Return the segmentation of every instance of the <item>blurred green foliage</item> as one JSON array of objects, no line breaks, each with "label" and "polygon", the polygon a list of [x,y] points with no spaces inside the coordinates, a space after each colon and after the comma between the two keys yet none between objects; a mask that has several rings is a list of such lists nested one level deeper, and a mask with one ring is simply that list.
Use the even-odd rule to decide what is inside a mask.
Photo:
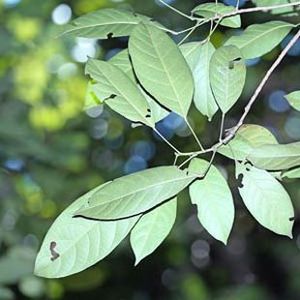
[{"label": "blurred green foliage", "polygon": [[[148,129],[137,128],[132,131],[129,123],[106,108],[99,107],[85,112],[83,108],[87,80],[84,76],[83,63],[88,55],[104,58],[112,56],[118,49],[126,47],[126,40],[121,39],[99,42],[56,37],[62,29],[56,23],[66,23],[71,10],[73,17],[104,7],[124,7],[153,16],[167,26],[180,30],[188,25],[187,21],[152,1],[71,0],[67,1],[51,0],[46,1],[34,0],[0,0],[0,200],[0,299],[126,299],[141,300],[154,299],[221,300],[300,299],[300,239],[298,218],[294,231],[294,240],[277,236],[261,228],[254,222],[240,202],[236,201],[238,211],[234,229],[227,248],[212,239],[197,222],[194,208],[184,201],[187,195],[182,195],[179,204],[180,214],[170,237],[152,256],[136,268],[133,268],[133,257],[126,246],[115,251],[108,259],[84,272],[61,280],[45,280],[32,276],[34,258],[43,237],[56,215],[81,194],[107,180],[144,167],[171,163],[167,146],[163,145]],[[291,54],[264,90],[248,121],[270,127],[282,142],[299,138],[300,114],[287,109],[275,110],[285,105],[278,97],[273,101],[269,96],[280,90],[291,91],[299,87],[299,55]],[[269,64],[280,51],[279,47],[259,62],[251,62],[254,66],[249,66],[246,89],[241,102],[231,113],[227,121],[227,128],[233,125],[247,99]],[[193,149],[193,143],[186,129],[180,125],[180,120],[172,118],[161,125],[179,147],[185,150]],[[196,131],[207,145],[216,140],[218,133],[212,131],[212,126],[194,110],[190,112]],[[300,204],[299,181],[291,181],[287,186],[291,193],[298,215]],[[259,14],[244,17],[244,25],[270,19],[270,15]],[[202,1],[172,1],[180,9],[187,11]],[[220,45],[232,32],[217,31],[212,39],[215,46]],[[192,39],[201,39],[206,35],[204,30],[193,34]],[[218,163],[226,167],[228,162],[219,156]],[[233,189],[237,200],[237,188],[233,182]],[[228,177],[233,178],[232,170],[228,169]],[[219,122],[217,117],[212,124]]]}]

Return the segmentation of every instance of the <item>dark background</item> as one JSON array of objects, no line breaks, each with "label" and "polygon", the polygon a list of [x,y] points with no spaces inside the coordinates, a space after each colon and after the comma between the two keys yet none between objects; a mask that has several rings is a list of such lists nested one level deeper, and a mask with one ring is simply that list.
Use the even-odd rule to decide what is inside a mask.
[{"label": "dark background", "polygon": [[[155,137],[149,129],[139,128],[131,129],[130,123],[106,108],[99,107],[86,112],[82,110],[87,80],[83,74],[84,63],[89,56],[105,59],[110,57],[120,49],[126,47],[127,39],[117,39],[99,42],[83,39],[55,38],[62,24],[75,17],[94,10],[106,7],[125,7],[152,16],[168,27],[178,30],[191,26],[187,20],[151,0],[138,1],[80,0],[65,1],[51,0],[0,0],[0,211],[0,299],[124,299],[141,300],[154,299],[221,300],[300,299],[300,232],[299,219],[300,197],[299,180],[290,181],[285,185],[291,194],[296,211],[296,217],[293,240],[271,233],[256,223],[246,210],[237,192],[232,162],[220,156],[216,157],[216,163],[223,167],[231,185],[237,211],[234,227],[227,247],[212,239],[203,229],[196,219],[195,208],[190,204],[186,193],[181,194],[176,224],[170,235],[154,254],[147,258],[137,267],[133,267],[134,258],[127,241],[122,243],[109,257],[95,266],[79,274],[60,280],[46,280],[32,276],[33,262],[44,235],[56,216],[69,204],[83,193],[107,180],[148,167],[172,163],[173,158],[168,147]],[[260,124],[271,129],[280,142],[300,140],[300,114],[292,110],[282,96],[300,87],[300,42],[298,42],[272,77],[260,96],[247,119],[248,123]],[[244,106],[267,69],[291,36],[262,59],[248,61],[247,85],[240,101],[230,112],[226,120],[226,128],[235,124]],[[193,149],[195,144],[181,119],[173,114],[159,124],[159,129],[183,151]],[[216,115],[211,124],[192,107],[190,114],[193,125],[206,146],[213,144],[217,140],[220,116]],[[243,26],[272,19],[284,19],[284,16],[258,13],[243,16]],[[232,34],[234,30],[220,28],[211,39],[217,47]],[[202,1],[172,1],[173,6],[187,12]],[[192,35],[191,40],[202,40],[209,29],[204,28]],[[241,1],[241,5],[251,6],[249,2]],[[292,21],[296,23],[300,19],[295,17]],[[228,4],[236,1],[224,1]]]}]

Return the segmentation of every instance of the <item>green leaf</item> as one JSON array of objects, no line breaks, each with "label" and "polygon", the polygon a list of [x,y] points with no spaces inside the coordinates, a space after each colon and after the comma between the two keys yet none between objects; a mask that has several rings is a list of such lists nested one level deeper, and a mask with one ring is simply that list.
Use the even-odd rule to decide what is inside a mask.
[{"label": "green leaf", "polygon": [[236,177],[241,180],[240,184],[239,191],[246,206],[255,219],[263,226],[275,233],[288,236],[292,238],[292,229],[294,221],[294,210],[289,196],[281,184],[270,174],[267,171],[248,166],[238,164],[236,168]]},{"label": "green leaf", "polygon": [[194,89],[192,73],[179,49],[172,39],[164,32],[152,26],[140,24],[133,31],[129,40],[129,51],[136,75],[144,88],[161,104],[167,108],[186,118],[189,109],[191,104]]},{"label": "green leaf", "polygon": [[137,81],[135,77],[132,65],[129,58],[129,54],[128,49],[125,49],[120,52],[111,59],[110,62],[114,65],[122,70],[133,82],[137,85],[147,101],[149,103],[151,111],[151,114],[156,124],[158,122],[167,116],[169,112],[161,106],[148,94],[144,91]]},{"label": "green leaf", "polygon": [[181,170],[174,166],[165,166],[152,168],[135,173],[116,179],[99,191],[93,194],[89,201],[89,206],[81,209],[74,214],[76,215],[95,219],[106,220],[119,219],[126,218],[146,212],[154,207],[175,196],[194,180],[198,176],[195,174],[187,174],[187,170]]},{"label": "green leaf", "polygon": [[254,58],[259,57],[269,52],[277,46],[288,34],[295,25],[285,22],[281,21],[271,21],[266,23],[250,25],[243,33],[237,36],[233,36],[229,38],[225,45],[233,45],[239,48],[241,52],[245,59],[250,59]]},{"label": "green leaf", "polygon": [[[203,179],[199,179],[192,183],[189,188],[189,191],[192,203],[197,205],[198,213],[198,219],[205,229],[216,239],[226,244],[233,225],[234,217],[234,206],[231,192],[225,179],[218,169],[212,165],[207,174]],[[190,171],[204,174],[210,164],[206,161],[201,159],[193,159],[189,167]]]},{"label": "green leaf", "polygon": [[63,33],[64,34],[78,37],[106,39],[114,37],[119,37],[126,36],[130,35],[135,26],[139,24],[140,22],[149,23],[160,28],[164,29],[163,26],[155,22],[151,21],[151,18],[135,13],[130,11],[110,8],[106,8],[93,12],[84,15],[74,20],[68,25]]},{"label": "green leaf", "polygon": [[147,256],[154,252],[156,248],[160,245],[167,236],[171,230],[174,224],[176,218],[177,204],[177,199],[175,198],[163,204],[142,216],[131,232],[130,237],[130,242],[136,258],[135,265],[136,265],[143,259]]},{"label": "green leaf", "polygon": [[[282,5],[291,3],[296,2],[298,2],[298,0],[252,0],[257,6],[261,7],[263,6],[264,7],[278,5]],[[284,14],[290,16],[297,16],[297,9],[299,12],[299,8],[298,6],[298,10],[296,6],[289,6],[291,7],[287,7],[276,9],[271,10],[271,13],[274,14]]]},{"label": "green leaf", "polygon": [[101,104],[102,103],[100,99],[97,97],[96,92],[97,88],[97,84],[95,84],[91,79],[88,83],[85,100],[84,109],[87,110],[97,106]]},{"label": "green leaf", "polygon": [[99,92],[101,90],[102,98],[110,108],[132,121],[144,124],[150,127],[154,127],[154,121],[151,115],[151,109],[145,98],[131,79],[121,70],[110,63],[92,59],[94,60],[89,60],[86,66],[86,74],[89,74],[97,83]]},{"label": "green leaf", "polygon": [[274,136],[269,130],[264,127],[257,125],[249,124],[245,124],[240,127],[235,136],[230,142],[226,145],[221,146],[218,150],[218,152],[227,157],[237,160],[243,160],[252,152],[254,148],[267,144],[279,144]]},{"label": "green leaf", "polygon": [[[192,13],[199,16],[203,17],[206,19],[213,18],[216,14],[221,15],[222,15],[233,12],[236,8],[232,6],[228,6],[221,3],[205,3],[197,6],[192,10]],[[225,18],[220,22],[221,25],[233,28],[237,28],[241,27],[241,20],[239,15],[235,15],[237,16],[233,16]]]},{"label": "green leaf", "polygon": [[203,115],[207,116],[210,121],[216,112],[217,112],[218,108],[211,89],[209,75],[209,66],[210,60],[215,50],[214,46],[209,42],[204,43],[198,42],[190,42],[180,46],[181,51],[192,71],[195,85],[194,98],[194,102],[196,107]]},{"label": "green leaf", "polygon": [[295,109],[299,111],[300,111],[300,91],[296,91],[294,92],[293,92],[285,96],[285,97],[291,106]]},{"label": "green leaf", "polygon": [[300,168],[294,168],[296,169],[287,170],[289,171],[284,171],[281,176],[281,178],[288,178],[293,179],[300,178]]},{"label": "green leaf", "polygon": [[210,64],[210,80],[212,88],[216,101],[223,113],[227,113],[230,109],[236,102],[242,93],[245,82],[246,76],[246,68],[244,60],[240,51],[237,47],[233,46],[223,46],[215,51],[211,59]]},{"label": "green leaf", "polygon": [[283,144],[268,144],[257,147],[252,151],[248,157],[248,160],[255,166],[262,169],[271,170],[279,170],[288,169],[300,165],[300,142],[293,142],[295,143]]},{"label": "green leaf", "polygon": [[90,197],[95,193],[99,191],[107,185],[105,184],[82,196],[61,213],[52,225],[47,234],[44,240],[36,260],[35,269],[35,274],[42,277],[51,278],[58,278],[67,276],[81,271],[93,265],[111,253],[114,249],[127,235],[138,219],[137,217],[117,221],[105,222],[96,221],[73,217],[74,213],[81,207],[85,205]]},{"label": "green leaf", "polygon": [[1,286],[0,287],[0,300],[14,300],[15,298],[14,293],[9,289],[5,287]]}]

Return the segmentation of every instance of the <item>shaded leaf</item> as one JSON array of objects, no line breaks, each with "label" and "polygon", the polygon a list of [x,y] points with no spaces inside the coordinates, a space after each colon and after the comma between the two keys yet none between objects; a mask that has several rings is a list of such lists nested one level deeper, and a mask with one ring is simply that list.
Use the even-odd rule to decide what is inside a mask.
[{"label": "shaded leaf", "polygon": [[167,200],[175,196],[194,180],[198,176],[195,174],[187,174],[186,170],[181,170],[174,166],[164,166],[152,168],[118,178],[113,181],[98,192],[93,194],[89,201],[89,205],[76,212],[75,215],[82,216],[95,219],[106,220],[118,219],[125,218],[144,213],[149,210]]},{"label": "shaded leaf", "polygon": [[74,213],[81,207],[86,205],[87,201],[95,193],[103,188],[108,184],[104,184],[82,196],[61,213],[52,225],[46,235],[36,260],[35,269],[35,274],[42,277],[51,278],[58,278],[67,276],[81,271],[93,265],[111,253],[114,249],[127,235],[139,218],[136,217],[124,220],[104,222],[89,220],[81,218],[73,218]]},{"label": "shaded leaf", "polygon": [[[214,17],[217,13],[219,15],[223,15],[234,11],[235,7],[222,4],[223,3],[205,3],[197,6],[192,10],[192,13],[199,16],[203,17],[207,19]],[[239,15],[235,15],[237,16],[233,16],[225,18],[220,22],[221,25],[233,28],[237,28],[241,27],[241,20]]]},{"label": "shaded leaf", "polygon": [[295,25],[285,22],[281,21],[271,21],[266,23],[260,24],[254,24],[247,27],[245,31],[241,34],[237,36],[233,36],[229,38],[225,45],[233,45],[239,48],[242,54],[245,59],[250,59],[254,58],[259,57],[269,52],[277,46],[288,34]]},{"label": "shaded leaf", "polygon": [[294,92],[293,92],[285,96],[285,97],[291,106],[295,109],[299,111],[300,111],[300,91],[296,91]]},{"label": "shaded leaf", "polygon": [[[258,7],[264,6],[268,7],[266,6],[280,5],[287,4],[295,2],[298,2],[298,0],[252,0]],[[279,8],[271,10],[271,13],[274,14],[284,14],[289,16],[293,16],[293,15],[297,16],[297,10],[299,13],[299,6],[298,8],[295,6],[291,6],[289,7]]]},{"label": "shaded leaf", "polygon": [[109,39],[107,38],[126,36],[130,35],[135,26],[141,22],[150,23],[155,26],[159,26],[160,28],[164,28],[163,26],[155,22],[151,21],[151,18],[138,14],[130,11],[110,8],[107,8],[92,12],[84,15],[72,21],[66,28],[63,34],[70,35],[78,37],[90,38]]},{"label": "shaded leaf", "polygon": [[209,42],[204,43],[198,42],[190,42],[180,46],[181,51],[192,71],[193,75],[195,88],[194,95],[194,102],[196,107],[203,115],[207,116],[210,121],[218,109],[218,107],[215,100],[211,89],[209,75],[209,68],[210,60],[215,50],[214,46]]},{"label": "shaded leaf", "polygon": [[89,60],[86,66],[86,74],[88,74],[98,83],[98,96],[101,89],[101,97],[110,108],[122,115],[128,119],[134,122],[142,123],[150,127],[154,127],[154,121],[151,115],[151,109],[147,101],[138,88],[134,83],[122,70],[107,62],[96,60]]},{"label": "shaded leaf", "polygon": [[163,204],[142,216],[131,232],[130,237],[130,242],[136,258],[135,265],[136,265],[143,259],[154,251],[163,241],[167,236],[171,230],[174,224],[176,217],[177,203],[177,199],[175,198]]},{"label": "shaded leaf", "polygon": [[300,168],[296,168],[294,169],[293,169],[283,172],[281,176],[283,178],[289,178],[291,179],[300,178]]},{"label": "shaded leaf", "polygon": [[236,102],[242,93],[245,82],[246,76],[246,69],[244,60],[240,51],[237,47],[233,46],[223,46],[215,51],[211,59],[210,64],[210,80],[212,89],[217,103],[223,113],[227,113],[230,109]]},{"label": "shaded leaf", "polygon": [[266,170],[261,170],[256,168],[238,164],[236,167],[236,177],[238,178],[242,176],[241,187],[239,187],[239,191],[246,206],[255,219],[263,226],[275,233],[288,236],[292,238],[292,229],[294,221],[294,210],[289,196],[281,184],[270,174]]},{"label": "shaded leaf", "polygon": [[184,58],[179,49],[172,39],[164,32],[152,26],[141,24],[135,28],[130,37],[129,42],[129,52],[131,57],[135,72],[142,85],[160,104],[184,117],[186,117],[191,104],[194,89],[193,82],[193,78],[190,70]]},{"label": "shaded leaf", "polygon": [[[216,167],[212,165],[207,174],[203,179],[199,179],[192,183],[189,188],[189,191],[192,203],[197,205],[198,213],[198,219],[205,229],[215,238],[225,244],[227,244],[228,237],[232,228],[234,217],[234,207],[232,195],[228,185],[224,177]],[[209,165],[207,161],[200,159],[193,159],[189,167],[189,171],[200,173],[200,174],[205,173]]]},{"label": "shaded leaf", "polygon": [[279,170],[288,169],[300,165],[300,142],[293,142],[295,143],[283,144],[268,144],[257,147],[253,149],[253,150],[247,158],[253,165],[259,168],[269,170]]},{"label": "shaded leaf", "polygon": [[278,143],[276,139],[272,133],[266,128],[258,125],[249,124],[245,124],[240,127],[235,136],[228,144],[221,146],[218,150],[218,152],[232,159],[239,160],[243,160],[251,153],[254,148],[267,144],[276,144]]}]

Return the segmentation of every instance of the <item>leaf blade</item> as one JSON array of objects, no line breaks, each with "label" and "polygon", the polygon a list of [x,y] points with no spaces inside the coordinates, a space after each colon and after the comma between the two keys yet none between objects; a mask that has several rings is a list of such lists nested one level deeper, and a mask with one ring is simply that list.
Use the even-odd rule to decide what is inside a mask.
[{"label": "leaf blade", "polygon": [[210,80],[212,89],[217,103],[223,113],[227,113],[232,107],[236,102],[242,93],[245,82],[246,76],[246,68],[245,63],[240,51],[237,47],[233,46],[223,46],[216,50],[212,56],[210,63]]},{"label": "leaf blade", "polygon": [[[98,262],[109,254],[126,236],[137,221],[138,217],[124,220],[108,222],[92,221],[92,220],[73,218],[73,214],[78,208],[83,206],[92,194],[101,189],[106,185],[104,184],[79,198],[60,214],[52,225],[45,237],[35,263],[35,275],[47,278],[59,278],[71,275],[79,272]],[[55,248],[51,250],[60,255],[56,258],[52,256],[50,246],[55,241]]]},{"label": "leaf blade", "polygon": [[167,200],[174,197],[196,178],[197,174],[188,174],[174,166],[164,166],[162,167],[157,167],[145,170],[121,177],[116,179],[94,195],[89,201],[89,206],[78,211],[75,215],[102,220],[109,220],[126,218],[146,212],[154,207]]},{"label": "leaf blade", "polygon": [[174,198],[149,212],[142,216],[135,226],[131,232],[130,237],[130,242],[136,258],[135,266],[142,260],[156,250],[163,241],[167,236],[171,230],[175,222],[176,216],[177,204],[177,200],[178,199]]},{"label": "leaf blade", "polygon": [[292,107],[298,111],[300,111],[300,91],[295,91],[291,93],[285,96],[285,97],[291,106]]},{"label": "leaf blade", "polygon": [[191,104],[194,88],[192,74],[185,60],[177,46],[167,34],[160,30],[152,26],[141,24],[134,29],[129,41],[129,51],[136,74],[143,87],[161,104],[165,107],[175,112],[184,117],[186,117]]},{"label": "leaf blade", "polygon": [[244,203],[252,215],[261,225],[275,233],[288,236],[292,239],[292,231],[294,216],[294,210],[289,196],[281,184],[270,174],[267,171],[258,169],[254,167],[249,168],[248,166],[238,164],[236,168],[236,179],[242,174],[242,187],[239,187],[239,191],[242,197]]},{"label": "leaf blade", "polygon": [[[189,190],[190,196],[192,203],[197,205],[198,219],[205,229],[216,239],[226,244],[234,222],[234,207],[232,195],[227,183],[223,176],[216,167],[212,165],[206,176],[202,179],[194,182],[190,185]],[[210,164],[206,161],[201,159],[193,159],[188,170],[200,173],[204,173]]]}]

